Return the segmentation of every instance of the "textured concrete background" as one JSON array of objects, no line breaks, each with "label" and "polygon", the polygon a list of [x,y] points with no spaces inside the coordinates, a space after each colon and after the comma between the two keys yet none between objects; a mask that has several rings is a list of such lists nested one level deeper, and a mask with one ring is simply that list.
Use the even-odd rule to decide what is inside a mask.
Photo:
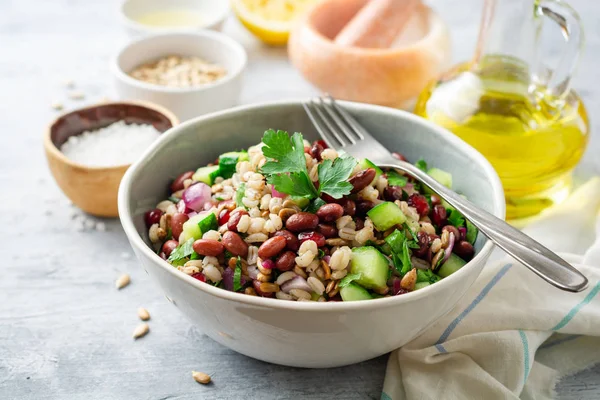
[{"label": "textured concrete background", "polygon": [[[237,354],[211,341],[180,315],[138,266],[117,220],[105,220],[106,232],[88,228],[79,231],[83,216],[67,202],[49,174],[42,150],[41,135],[54,113],[50,109],[51,101],[64,100],[68,109],[112,95],[107,65],[110,57],[126,39],[117,17],[118,0],[0,0],[0,137],[2,141],[0,161],[0,203],[4,212],[0,229],[0,399],[153,399],[230,398],[379,399],[387,356],[349,367],[326,370],[301,370],[262,363]],[[288,65],[284,50],[264,48],[231,19],[224,30],[241,42],[249,52],[250,61],[242,103],[302,96],[315,92]],[[590,0],[571,1],[580,12],[587,28],[587,50],[574,83],[592,114],[595,133],[600,127],[593,115],[599,104],[600,3]],[[451,26],[457,61],[469,57],[475,42],[481,0],[430,0]],[[558,388],[563,399],[600,399],[600,366],[564,380]],[[152,315],[150,335],[134,343],[130,334],[139,322],[135,313],[138,306],[148,307]],[[580,172],[586,174],[600,171],[598,139],[594,136]],[[60,84],[65,79],[74,79],[87,98],[79,102],[66,100],[66,91]],[[201,387],[190,378],[192,368],[212,374],[215,384]],[[121,272],[131,273],[133,283],[123,291],[114,290],[114,281]]]}]

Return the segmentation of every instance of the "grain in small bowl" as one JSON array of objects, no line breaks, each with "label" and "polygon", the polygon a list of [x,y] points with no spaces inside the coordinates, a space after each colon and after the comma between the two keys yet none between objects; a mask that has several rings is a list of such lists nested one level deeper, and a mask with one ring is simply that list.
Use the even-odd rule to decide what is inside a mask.
[{"label": "grain in small bowl", "polygon": [[116,90],[122,99],[136,99],[154,102],[170,109],[183,121],[193,117],[235,106],[241,90],[242,84],[242,74],[247,62],[247,56],[242,46],[232,39],[218,32],[205,31],[194,33],[181,32],[161,34],[140,39],[127,45],[118,52],[111,62],[111,69]]},{"label": "grain in small bowl", "polygon": [[148,103],[136,102],[110,102],[82,108],[62,114],[49,125],[44,134],[44,149],[52,175],[63,192],[73,203],[84,211],[93,215],[104,217],[118,217],[117,202],[118,188],[122,177],[128,168],[158,137],[161,133],[178,124],[178,119],[169,111],[159,106]]},{"label": "grain in small bowl", "polygon": [[220,30],[230,11],[229,1],[201,0],[172,0],[168,1],[160,0],[124,0],[120,9],[121,20],[131,36],[136,36],[159,33],[175,29],[182,30],[197,31],[201,29],[207,29]]}]

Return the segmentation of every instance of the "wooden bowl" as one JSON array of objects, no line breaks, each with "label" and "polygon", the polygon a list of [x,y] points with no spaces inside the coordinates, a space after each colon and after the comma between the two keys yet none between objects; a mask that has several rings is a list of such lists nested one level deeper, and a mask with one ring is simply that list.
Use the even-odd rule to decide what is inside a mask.
[{"label": "wooden bowl", "polygon": [[334,98],[400,108],[411,108],[416,98],[429,82],[437,78],[450,64],[451,55],[450,46],[450,35],[447,27],[440,17],[424,4],[419,5],[416,13],[407,24],[406,31],[400,43],[389,49],[373,48],[347,47],[335,43],[334,39],[343,27],[369,0],[323,0],[308,10],[292,31],[288,45],[288,51],[291,62],[307,80],[322,91],[331,94]]},{"label": "wooden bowl", "polygon": [[120,181],[130,164],[107,167],[95,167],[80,164],[69,159],[60,151],[60,147],[66,142],[69,137],[80,134],[86,131],[99,129],[118,121],[123,120],[128,123],[151,124],[159,131],[163,132],[178,124],[178,119],[173,113],[159,106],[150,103],[140,102],[109,102],[78,109],[61,115],[49,125],[44,134],[44,148],[50,169],[57,183],[67,197],[76,205],[84,211],[93,215],[103,217],[118,217],[117,202],[117,195]]}]

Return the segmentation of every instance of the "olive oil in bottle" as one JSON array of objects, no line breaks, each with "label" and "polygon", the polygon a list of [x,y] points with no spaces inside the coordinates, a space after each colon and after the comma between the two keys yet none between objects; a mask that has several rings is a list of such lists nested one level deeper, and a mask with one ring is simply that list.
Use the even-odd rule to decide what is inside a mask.
[{"label": "olive oil in bottle", "polygon": [[589,125],[585,109],[578,96],[572,91],[564,98],[555,97],[542,87],[531,87],[526,66],[518,60],[502,56],[486,56],[475,71],[470,64],[461,64],[451,72],[452,78],[432,83],[421,95],[417,102],[416,113],[448,129],[480,151],[493,165],[500,177],[504,187],[507,205],[507,219],[518,219],[534,215],[549,206],[564,199],[570,190],[571,172],[582,156],[588,140]]}]

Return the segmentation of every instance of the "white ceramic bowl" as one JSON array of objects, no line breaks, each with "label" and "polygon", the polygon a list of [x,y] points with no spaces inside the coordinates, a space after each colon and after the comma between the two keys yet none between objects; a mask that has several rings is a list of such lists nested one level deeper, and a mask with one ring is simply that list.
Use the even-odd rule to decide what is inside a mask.
[{"label": "white ceramic bowl", "polygon": [[[299,367],[334,367],[360,362],[386,353],[407,343],[452,308],[479,275],[494,246],[480,234],[475,244],[476,257],[456,273],[424,289],[403,295],[364,301],[320,303],[314,302],[295,302],[244,295],[217,288],[187,276],[156,255],[148,245],[148,237],[143,218],[145,212],[167,196],[166,189],[174,178],[183,171],[194,169],[211,161],[219,154],[259,143],[264,130],[271,128],[302,132],[307,139],[317,139],[316,134],[299,101],[287,101],[242,107],[194,119],[169,130],[125,174],[119,190],[119,215],[126,234],[143,267],[159,284],[158,292],[164,292],[178,308],[212,339],[240,353],[268,362]],[[454,186],[471,200],[497,216],[504,217],[505,210],[502,186],[493,168],[481,154],[449,132],[409,113],[389,108],[355,103],[341,102],[376,138],[392,150],[402,152],[413,162],[422,156],[432,165],[453,173]]]},{"label": "white ceramic bowl", "polygon": [[[196,31],[202,29],[209,29],[220,30],[225,20],[228,16],[230,12],[229,2],[224,0],[126,0],[121,3],[120,12],[121,19],[130,35],[134,36],[159,33],[174,29],[180,28],[192,31]],[[140,23],[138,20],[146,15],[170,11],[181,12],[188,11],[194,13],[198,13],[202,18],[197,26],[182,27],[174,26],[156,26]]]},{"label": "white ceramic bowl", "polygon": [[[222,33],[209,31],[194,32],[177,32],[161,34],[145,37],[132,42],[120,50],[111,62],[111,70],[116,91],[121,99],[142,100],[153,102],[161,105],[172,111],[182,121],[204,114],[232,107],[236,104],[242,87],[242,75],[247,62],[246,52],[240,44]],[[223,66],[227,72],[226,76],[212,83],[192,88],[175,88],[146,83],[128,75],[135,67],[168,55],[199,56],[207,61]]]}]

